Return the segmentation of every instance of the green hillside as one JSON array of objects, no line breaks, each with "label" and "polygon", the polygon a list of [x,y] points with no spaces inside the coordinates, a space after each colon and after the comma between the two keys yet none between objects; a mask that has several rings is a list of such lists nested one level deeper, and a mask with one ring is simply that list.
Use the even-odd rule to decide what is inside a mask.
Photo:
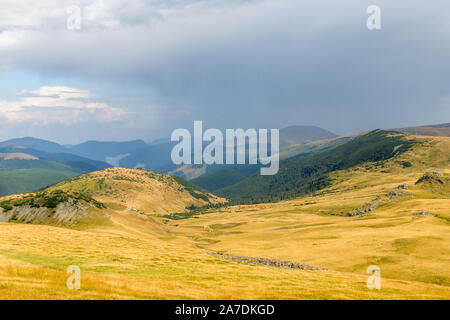
[{"label": "green hillside", "polygon": [[76,171],[72,167],[66,164],[54,161],[48,160],[25,160],[13,159],[11,160],[0,160],[0,170],[6,170],[29,169],[42,169],[62,171]]},{"label": "green hillside", "polygon": [[216,190],[235,184],[242,180],[246,178],[246,176],[233,168],[228,168],[219,170],[199,177],[195,179],[191,180],[192,183],[199,186],[204,189],[208,191],[213,192]]},{"label": "green hillside", "polygon": [[[14,159],[0,159],[0,195],[8,195],[18,193],[31,192],[79,175],[85,173],[95,171],[108,165],[107,164],[74,155],[61,153],[50,153],[29,149],[21,149],[28,153],[21,153],[22,156],[34,157],[40,160],[31,160],[18,158]],[[0,148],[4,155],[15,155],[11,151],[16,150],[9,148]]]},{"label": "green hillside", "polygon": [[[191,180],[191,182],[210,192],[215,192],[215,191],[235,184],[251,176],[260,170],[260,165],[209,165],[206,170],[208,172],[195,179]],[[309,143],[291,145],[280,148],[280,159],[285,160],[298,157],[306,157],[326,151],[331,150],[357,137],[356,135],[352,135],[323,140],[308,142]]]},{"label": "green hillside", "polygon": [[350,136],[345,136],[329,139],[314,141],[302,144],[292,145],[280,148],[280,159],[285,160],[289,158],[300,157],[304,157],[312,155],[333,149],[350,141],[359,135],[352,135]]},{"label": "green hillside", "polygon": [[52,185],[61,181],[70,179],[78,175],[77,173],[69,171],[61,171],[35,168],[33,169],[1,170],[0,171],[0,196],[2,196],[17,193],[25,193],[35,191],[43,188],[47,186]]},{"label": "green hillside", "polygon": [[376,162],[391,158],[407,150],[412,146],[413,142],[406,139],[404,135],[394,132],[375,130],[342,145],[332,150],[323,152],[312,156],[295,158],[281,162],[278,174],[271,176],[263,176],[256,174],[234,185],[216,191],[215,194],[231,199],[239,203],[252,203],[283,200],[314,192],[330,185],[330,181],[327,174],[337,170],[346,169],[365,162]]}]

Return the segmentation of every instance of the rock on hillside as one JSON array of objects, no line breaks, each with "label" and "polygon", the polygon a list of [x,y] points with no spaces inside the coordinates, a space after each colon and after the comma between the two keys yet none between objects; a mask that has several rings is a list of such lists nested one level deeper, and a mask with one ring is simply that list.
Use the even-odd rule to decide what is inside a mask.
[{"label": "rock on hillside", "polygon": [[443,173],[438,171],[434,171],[432,172],[427,172],[421,177],[420,177],[416,183],[417,184],[423,183],[424,182],[435,183],[444,184],[446,183],[444,179],[445,179]]}]

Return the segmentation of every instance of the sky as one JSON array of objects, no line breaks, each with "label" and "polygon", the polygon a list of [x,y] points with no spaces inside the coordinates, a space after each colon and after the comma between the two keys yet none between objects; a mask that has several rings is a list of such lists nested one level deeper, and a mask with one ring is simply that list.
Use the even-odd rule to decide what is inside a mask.
[{"label": "sky", "polygon": [[[379,128],[389,128],[450,122],[450,2],[446,0],[413,1],[409,0],[308,0],[9,0],[0,0],[0,140],[19,137],[31,136],[63,143],[77,143],[87,140],[120,140],[168,138],[175,128],[192,129],[194,120],[202,120],[206,128],[281,128],[291,125],[316,125],[339,134],[345,134]],[[381,30],[368,30],[366,23],[370,15],[366,11],[371,4],[380,7]],[[76,7],[80,9],[80,19],[75,19]],[[79,29],[74,27],[74,21],[80,21]]]}]

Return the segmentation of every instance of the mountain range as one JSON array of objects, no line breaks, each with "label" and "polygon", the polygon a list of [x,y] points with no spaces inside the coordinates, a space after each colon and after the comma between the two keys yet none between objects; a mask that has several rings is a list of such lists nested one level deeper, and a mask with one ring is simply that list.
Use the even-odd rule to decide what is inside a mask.
[{"label": "mountain range", "polygon": [[[274,176],[247,175],[244,168],[223,168],[215,171],[216,178],[208,180],[215,193],[210,193],[181,178],[142,169],[108,168],[82,174],[35,192],[0,197],[0,233],[1,283],[0,298],[57,298],[178,299],[272,299],[307,299],[447,299],[450,295],[450,275],[448,265],[448,254],[450,211],[450,136],[418,136],[391,130],[375,130],[368,132],[287,146],[278,174]],[[26,172],[20,166],[52,165],[56,167],[66,165],[68,154],[56,152],[53,160],[43,158],[53,153],[15,146],[0,153],[4,172]],[[83,269],[82,290],[66,290],[67,268],[71,264]],[[383,273],[382,290],[367,290],[367,266],[378,266]]]},{"label": "mountain range", "polygon": [[[188,168],[173,165],[171,159],[171,151],[175,143],[167,139],[159,139],[149,143],[139,140],[119,142],[113,141],[89,141],[74,145],[63,145],[50,141],[29,137],[6,140],[0,143],[0,154],[8,154],[0,157],[0,195],[4,195],[21,192],[31,192],[77,175],[110,167],[141,168],[164,173],[169,173],[186,178],[194,178],[203,173],[210,172],[220,169],[220,166],[209,166],[203,170],[196,168]],[[283,145],[296,144],[325,138],[336,137],[332,133],[320,128],[308,126],[294,126],[281,130],[281,140]],[[251,175],[257,168],[249,166],[244,169],[242,178]],[[185,173],[192,171],[192,177]],[[17,155],[12,158],[11,154]]]},{"label": "mountain range", "polygon": [[[172,164],[170,154],[175,143],[167,139],[159,139],[149,143],[142,140],[115,142],[88,141],[75,145],[63,145],[50,141],[29,137],[6,140],[0,143],[0,196],[13,193],[34,191],[74,176],[111,167],[140,168],[182,177],[211,192],[217,192],[224,195],[231,195],[229,187],[249,178],[259,170],[259,165],[183,165],[179,166]],[[296,158],[304,158],[337,148],[359,137],[365,133],[359,133],[346,136],[339,136],[327,130],[313,126],[290,126],[280,130],[280,158],[284,161]],[[435,135],[448,135],[449,124],[398,129],[396,131],[408,133]]]}]

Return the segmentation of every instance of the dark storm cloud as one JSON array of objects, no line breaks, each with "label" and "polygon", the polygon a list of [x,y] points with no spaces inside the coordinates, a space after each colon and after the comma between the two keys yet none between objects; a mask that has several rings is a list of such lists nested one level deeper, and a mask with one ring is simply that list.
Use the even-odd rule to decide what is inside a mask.
[{"label": "dark storm cloud", "polygon": [[[105,2],[103,10],[88,7],[88,1],[80,2],[80,7],[88,13],[80,31],[69,31],[54,26],[66,16],[52,15],[52,27],[44,31],[37,29],[20,35],[20,40],[1,49],[0,58],[10,68],[28,68],[48,74],[75,75],[108,83],[121,83],[154,92],[147,102],[153,109],[146,115],[157,117],[161,134],[166,134],[175,127],[190,126],[192,120],[203,120],[207,127],[280,127],[293,124],[315,124],[340,133],[345,133],[379,127],[393,127],[450,121],[450,76],[448,60],[450,56],[450,2],[434,0],[417,3],[409,1],[324,1],[275,0],[271,1],[119,1]],[[371,3],[381,7],[382,30],[370,31],[366,28],[366,9]],[[145,113],[145,103],[140,108]]]}]

